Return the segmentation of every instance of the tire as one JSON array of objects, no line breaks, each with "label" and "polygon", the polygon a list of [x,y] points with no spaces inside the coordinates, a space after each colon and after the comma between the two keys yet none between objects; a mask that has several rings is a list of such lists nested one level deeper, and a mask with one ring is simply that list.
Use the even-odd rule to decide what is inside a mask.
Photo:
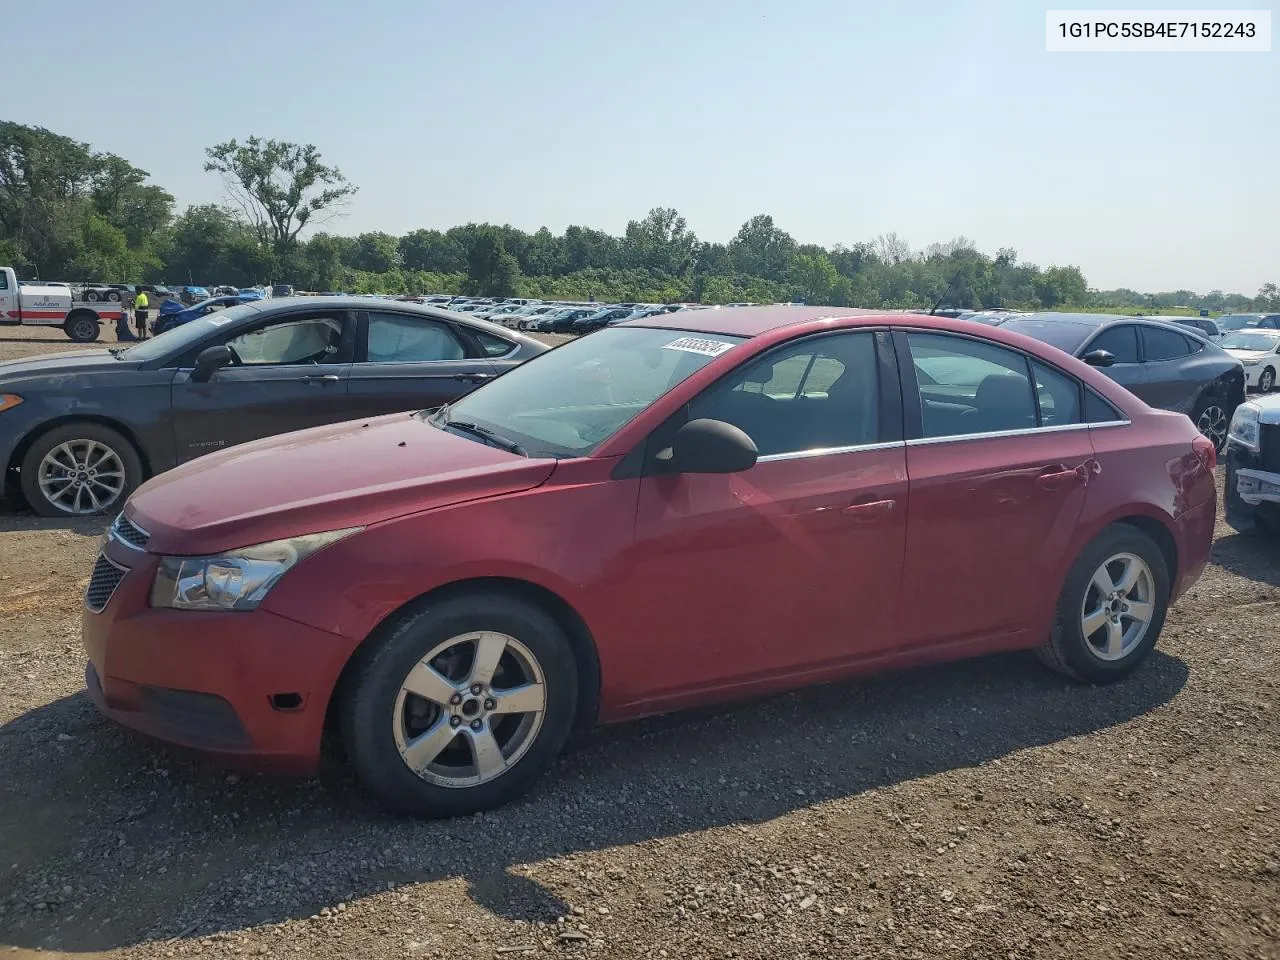
[{"label": "tire", "polygon": [[[362,784],[391,810],[420,816],[443,817],[465,815],[497,807],[523,794],[556,760],[572,728],[578,699],[578,674],[572,650],[562,630],[541,607],[501,592],[477,591],[426,604],[391,621],[382,637],[361,653],[339,692],[340,731],[345,750]],[[502,644],[501,665],[491,686],[481,687],[479,696],[467,685],[482,641],[490,653]],[[489,712],[510,689],[530,693],[540,675],[542,712]],[[490,750],[497,744],[501,762],[483,772],[475,744],[483,740]],[[434,694],[434,701],[406,693],[405,686],[416,675]],[[419,774],[408,765],[417,745]],[[513,707],[532,704],[507,700]]]},{"label": "tire", "polygon": [[[1116,524],[1103,531],[1083,550],[1068,573],[1059,598],[1049,641],[1037,650],[1045,665],[1078,681],[1097,684],[1112,682],[1128,676],[1149,656],[1162,630],[1169,602],[1169,574],[1163,554],[1153,540],[1143,532],[1125,524]],[[1122,601],[1125,611],[1142,609],[1140,603],[1150,608],[1143,630],[1130,632],[1140,621],[1122,611],[1117,618],[1122,642],[1112,647],[1109,643],[1113,635],[1105,597],[1094,580],[1104,567],[1112,580],[1134,560],[1141,561],[1135,584]],[[1086,637],[1085,619],[1103,612],[1104,620]]]},{"label": "tire", "polygon": [[1263,394],[1268,394],[1274,389],[1276,378],[1276,372],[1272,367],[1266,367],[1259,376],[1259,392]]},{"label": "tire", "polygon": [[85,293],[85,300],[91,302],[97,302],[101,299],[97,290],[90,290]]},{"label": "tire", "polygon": [[[21,491],[28,505],[38,514],[45,517],[89,516],[120,509],[129,495],[143,480],[143,470],[140,456],[130,441],[117,431],[96,423],[83,421],[57,427],[36,438],[23,457],[20,473]],[[68,477],[73,466],[83,467],[72,486],[64,492],[59,481]]]},{"label": "tire", "polygon": [[71,314],[64,324],[64,331],[71,340],[80,343],[96,342],[100,334],[99,322],[96,316],[87,311],[81,311]]},{"label": "tire", "polygon": [[121,300],[121,296],[120,292],[116,291],[112,291],[107,294],[107,298],[109,301],[118,302]]},{"label": "tire", "polygon": [[1230,420],[1230,416],[1223,401],[1215,395],[1210,394],[1200,397],[1194,408],[1191,419],[1199,432],[1213,442],[1219,454],[1225,447]]}]

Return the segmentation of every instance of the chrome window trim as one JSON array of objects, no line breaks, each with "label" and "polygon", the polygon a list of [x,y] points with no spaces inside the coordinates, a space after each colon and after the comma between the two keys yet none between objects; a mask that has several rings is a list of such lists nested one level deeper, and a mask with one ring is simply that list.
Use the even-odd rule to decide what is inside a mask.
[{"label": "chrome window trim", "polygon": [[766,455],[758,457],[757,463],[763,463],[862,452],[882,450],[905,447],[906,441],[891,441],[826,448],[822,448]]},{"label": "chrome window trim", "polygon": [[923,437],[910,439],[904,442],[909,446],[918,446],[976,440],[994,439],[1010,437],[1030,436],[1047,433],[1058,433],[1109,427],[1128,426],[1132,421],[1124,420],[1095,423],[1069,424],[1055,426],[1027,428],[1014,430],[952,435],[943,437]]}]

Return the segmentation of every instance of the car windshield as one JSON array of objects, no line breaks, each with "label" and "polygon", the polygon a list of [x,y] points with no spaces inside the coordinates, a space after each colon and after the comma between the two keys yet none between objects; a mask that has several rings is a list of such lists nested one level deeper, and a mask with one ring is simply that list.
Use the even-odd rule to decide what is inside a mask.
[{"label": "car windshield", "polygon": [[1280,341],[1280,334],[1272,336],[1259,332],[1244,332],[1231,335],[1220,342],[1219,346],[1225,349],[1235,349],[1249,351],[1268,351],[1274,349]]},{"label": "car windshield", "polygon": [[469,423],[518,444],[532,456],[575,457],[588,455],[653,402],[722,353],[744,341],[742,337],[640,327],[614,327],[571,342],[532,359],[439,412],[430,422],[443,429],[447,422]]},{"label": "car windshield", "polygon": [[247,304],[227,308],[208,316],[189,321],[128,348],[120,354],[121,359],[137,361],[148,361],[163,358],[175,353],[179,353],[210,334],[223,325],[257,312],[257,308]]},{"label": "car windshield", "polygon": [[1008,319],[999,325],[1002,330],[1011,331],[1029,336],[1069,353],[1074,354],[1077,350],[1097,327],[1089,324],[1068,321],[1029,319]]},{"label": "car windshield", "polygon": [[1257,315],[1226,315],[1216,319],[1219,328],[1225,331],[1240,330],[1257,323],[1259,318]]}]

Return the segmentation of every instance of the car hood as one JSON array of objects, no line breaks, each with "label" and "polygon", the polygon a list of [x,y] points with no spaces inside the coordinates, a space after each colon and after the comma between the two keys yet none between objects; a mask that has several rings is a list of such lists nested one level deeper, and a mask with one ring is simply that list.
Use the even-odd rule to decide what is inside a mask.
[{"label": "car hood", "polygon": [[544,483],[556,466],[555,459],[529,459],[431,426],[415,414],[402,413],[283,434],[207,455],[147,481],[129,500],[124,513],[151,536],[147,549],[154,553],[198,555],[304,534],[371,524],[420,511],[526,490]]},{"label": "car hood", "polygon": [[73,351],[0,361],[0,385],[12,385],[19,381],[38,378],[43,382],[48,378],[62,374],[71,375],[102,370],[121,370],[133,365],[116,358],[104,350]]},{"label": "car hood", "polygon": [[1235,348],[1224,348],[1227,353],[1236,359],[1245,360],[1261,359],[1272,354],[1272,350],[1264,350],[1260,351]]}]

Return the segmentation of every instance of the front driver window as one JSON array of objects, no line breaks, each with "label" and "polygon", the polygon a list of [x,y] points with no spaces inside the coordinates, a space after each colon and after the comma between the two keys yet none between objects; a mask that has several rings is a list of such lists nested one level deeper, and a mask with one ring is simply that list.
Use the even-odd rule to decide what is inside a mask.
[{"label": "front driver window", "polygon": [[878,441],[878,395],[877,362],[873,332],[858,332],[809,338],[773,351],[708,389],[690,405],[688,419],[710,418],[732,423],[753,439],[761,456],[795,453],[870,444]]},{"label": "front driver window", "polygon": [[233,352],[235,362],[244,365],[269,365],[320,364],[334,362],[340,348],[342,325],[338,319],[327,317],[312,317],[287,320],[256,329],[236,337],[226,343]]}]

